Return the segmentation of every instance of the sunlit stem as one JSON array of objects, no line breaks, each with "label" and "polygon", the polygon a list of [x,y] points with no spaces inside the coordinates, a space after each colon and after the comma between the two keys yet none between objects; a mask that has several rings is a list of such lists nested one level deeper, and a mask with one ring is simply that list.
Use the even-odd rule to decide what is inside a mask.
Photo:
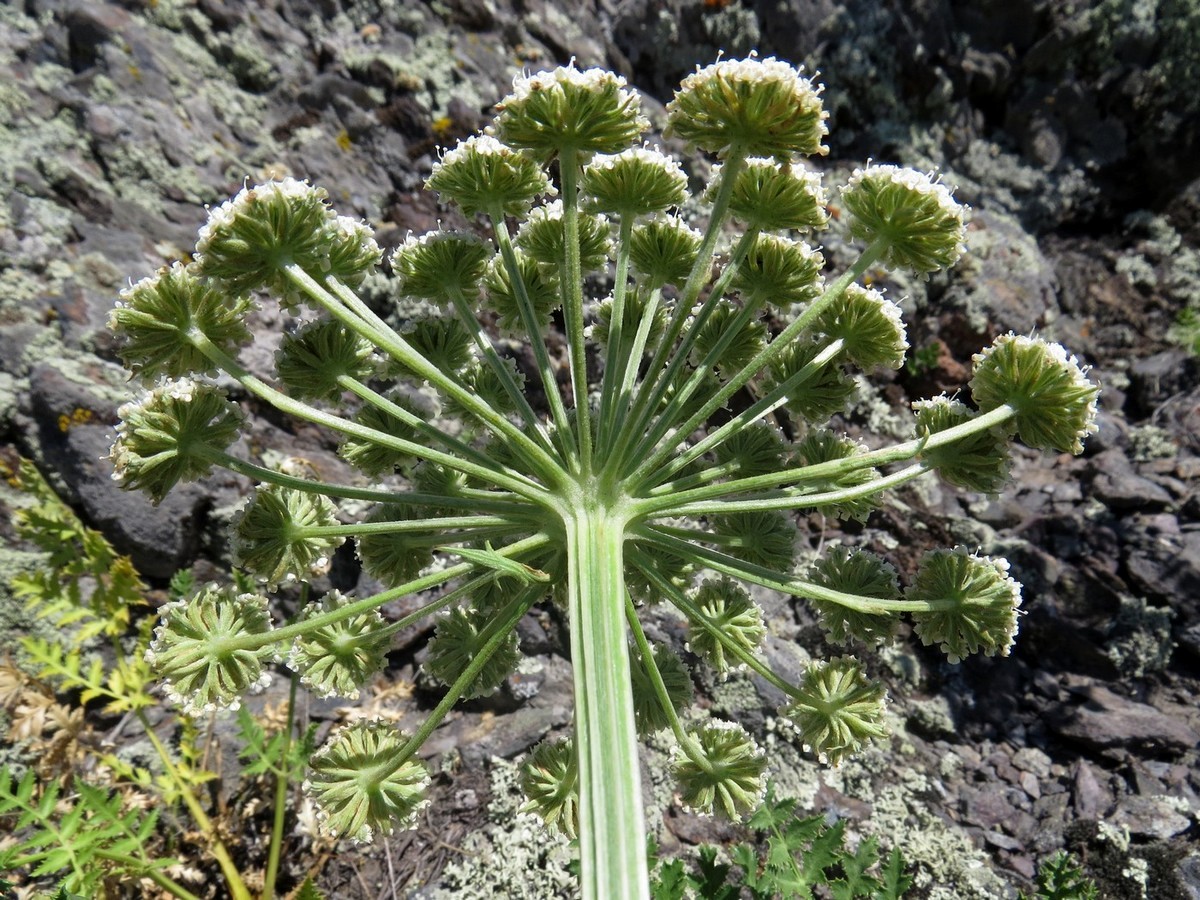
[{"label": "sunlit stem", "polygon": [[625,344],[624,322],[626,301],[629,289],[630,243],[634,219],[632,215],[622,213],[619,226],[613,300],[609,326],[608,347],[601,388],[599,437],[600,451],[606,455],[619,435],[613,424],[617,414],[618,400],[618,387],[623,384],[628,370],[632,366],[635,371],[640,361],[640,350],[637,356]]},{"label": "sunlit stem", "polygon": [[582,473],[586,477],[592,473],[593,442],[587,373],[579,219],[578,184],[579,175],[578,154],[573,148],[565,147],[559,153],[559,164],[563,212],[564,246],[565,253],[561,286],[565,329],[567,339],[576,417],[576,423]]}]

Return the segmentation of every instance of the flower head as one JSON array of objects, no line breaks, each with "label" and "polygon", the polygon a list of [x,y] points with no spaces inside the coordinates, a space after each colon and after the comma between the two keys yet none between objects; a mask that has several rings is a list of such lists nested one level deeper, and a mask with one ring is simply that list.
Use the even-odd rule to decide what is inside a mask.
[{"label": "flower head", "polygon": [[[778,163],[775,159],[756,158],[747,159],[745,165],[737,172],[730,201],[730,212],[747,225],[766,232],[791,230],[804,231],[824,227],[828,223],[827,196],[822,186],[820,174],[798,165]],[[714,167],[711,195],[716,191],[722,166]]]},{"label": "flower head", "polygon": [[654,288],[669,284],[684,285],[695,263],[702,240],[702,235],[675,216],[662,216],[637,225],[632,232],[629,247],[630,258],[634,268],[643,275],[648,287]]},{"label": "flower head", "polygon": [[[420,571],[432,561],[432,549],[424,534],[399,529],[395,531],[368,532],[356,538],[356,548],[364,569],[368,574],[389,586],[397,585],[416,578]],[[385,503],[375,507],[365,520],[370,524],[393,522],[399,524],[407,520],[421,518],[422,513],[409,505]]]},{"label": "flower head", "polygon": [[[1008,436],[1003,426],[996,426],[983,432],[977,432],[946,446],[925,450],[920,454],[923,460],[936,468],[939,475],[948,483],[967,489],[996,495],[1008,481],[1010,466],[1010,458],[1008,450]],[[962,402],[942,396],[914,402],[912,406],[916,414],[916,433],[921,437],[934,434],[971,421],[978,415]]]},{"label": "flower head", "polygon": [[677,160],[664,154],[656,148],[636,147],[614,154],[595,157],[584,170],[581,184],[586,206],[596,212],[613,213],[625,219],[665,211],[670,208],[681,206],[687,198],[687,178]]},{"label": "flower head", "polygon": [[781,711],[795,726],[804,744],[832,765],[838,765],[844,756],[856,752],[864,742],[886,736],[887,732],[883,724],[886,692],[882,685],[868,680],[860,663],[851,657],[841,657],[824,662],[814,662],[807,668],[797,696]]},{"label": "flower head", "polygon": [[289,306],[301,298],[301,292],[285,271],[293,263],[314,277],[331,275],[353,285],[376,265],[381,255],[368,229],[352,220],[337,217],[327,205],[327,193],[304,182],[289,178],[243,189],[230,200],[211,210],[207,224],[201,229],[196,248],[196,269],[201,276],[220,282],[231,295],[238,296],[257,290],[267,290]]},{"label": "flower head", "polygon": [[428,802],[426,795],[431,778],[421,761],[401,757],[406,741],[405,736],[385,722],[358,722],[341,728],[310,760],[310,775],[302,787],[315,801],[323,828],[335,836],[369,843],[377,833],[385,835],[415,827],[418,813]]},{"label": "flower head", "polygon": [[272,626],[266,598],[256,594],[238,594],[232,589],[209,584],[191,596],[165,605],[146,659],[160,679],[169,698],[187,713],[194,715],[220,708],[236,709],[243,694],[263,689],[270,681],[270,673],[263,668],[274,659],[274,651],[270,644],[247,648],[238,646],[238,639],[269,634]]},{"label": "flower head", "polygon": [[213,384],[182,380],[165,382],[136,401],[124,404],[118,410],[117,437],[110,453],[115,477],[124,488],[144,490],[157,505],[179,481],[192,481],[209,473],[216,459],[236,437],[243,420],[242,412]]},{"label": "flower head", "polygon": [[827,116],[820,99],[820,89],[791,65],[774,58],[760,59],[753,57],[741,60],[724,60],[704,68],[686,77],[667,108],[668,122],[665,135],[678,137],[699,148],[725,158],[733,147],[752,156],[769,157],[789,161],[793,154],[812,155],[828,152],[821,142],[827,132],[825,121]]},{"label": "flower head", "polygon": [[[287,658],[287,666],[301,675],[301,681],[320,697],[338,696],[357,699],[361,685],[383,668],[391,636],[380,632],[385,624],[378,610],[371,610],[308,631],[296,639]],[[308,604],[301,614],[300,622],[340,611],[349,604],[350,599],[334,589],[316,602]]]},{"label": "flower head", "polygon": [[607,70],[596,68],[580,70],[571,65],[515,78],[512,93],[496,105],[499,111],[493,127],[497,137],[507,145],[526,150],[545,161],[568,149],[580,153],[614,153],[624,149],[638,139],[649,123],[640,113],[640,99],[636,93],[625,89],[625,79]]},{"label": "flower head", "polygon": [[438,192],[444,199],[458,204],[466,215],[481,213],[490,214],[497,209],[504,215],[522,216],[527,213],[534,199],[553,192],[549,180],[535,159],[503,144],[492,136],[478,135],[461,142],[436,162],[426,183],[428,188]]},{"label": "flower head", "polygon": [[662,680],[673,711],[677,712],[691,703],[694,691],[691,675],[679,656],[662,643],[653,648],[652,660],[648,661],[639,654],[630,650],[631,687],[633,696],[635,724],[639,734],[644,736],[669,726],[672,720],[667,711],[663,707],[650,672],[650,664],[654,666]]},{"label": "flower head", "polygon": [[[795,447],[795,464],[804,466],[817,465],[838,460],[845,460],[866,454],[868,449],[860,443],[825,428],[810,428],[808,434]],[[880,477],[876,468],[863,467],[847,471],[828,480],[806,483],[812,492],[819,493],[850,489],[866,485]],[[852,519],[864,522],[877,505],[879,497],[869,495],[856,498],[843,499],[833,505],[822,505],[821,510],[837,519]]]},{"label": "flower head", "polygon": [[233,520],[233,549],[236,562],[271,587],[283,582],[304,581],[329,570],[331,553],[343,542],[343,538],[314,534],[309,530],[337,524],[335,504],[324,495],[269,484],[261,485]]},{"label": "flower head", "polygon": [[438,302],[445,302],[460,294],[469,300],[475,297],[492,253],[491,248],[475,235],[463,232],[435,231],[418,237],[411,235],[394,252],[391,258],[392,268],[397,277],[399,290],[408,296]]},{"label": "flower head", "polygon": [[747,299],[768,303],[777,308],[806,303],[818,296],[821,288],[821,272],[825,262],[823,255],[805,243],[774,235],[760,234],[738,265],[730,287]]},{"label": "flower head", "polygon": [[[838,545],[830,550],[810,570],[809,579],[819,586],[864,598],[895,600],[901,595],[896,569],[875,554]],[[882,609],[875,612],[865,612],[857,608],[815,597],[808,600],[817,612],[830,642],[844,645],[852,638],[871,645],[891,643],[897,623],[895,614]]]},{"label": "flower head", "polygon": [[556,741],[544,741],[538,744],[527,758],[521,769],[520,783],[527,800],[521,811],[533,812],[542,818],[547,826],[558,831],[572,841],[578,836],[578,763],[572,741],[567,738]]},{"label": "flower head", "polygon": [[974,371],[970,384],[973,399],[984,413],[1005,404],[1015,410],[1014,428],[1024,443],[1031,447],[1080,454],[1082,450],[1082,439],[1095,432],[1099,387],[1089,380],[1083,367],[1061,345],[1010,333],[997,338],[992,346],[973,356]]},{"label": "flower head", "polygon": [[[677,758],[674,769],[682,800],[687,807],[704,814],[719,813],[734,821],[760,804],[765,793],[766,757],[742,727],[734,723],[721,720],[711,720],[688,731],[695,747]],[[692,751],[701,758],[693,758]]]},{"label": "flower head", "polygon": [[279,380],[299,399],[337,401],[345,390],[341,382],[344,377],[363,382],[373,373],[374,365],[371,359],[373,347],[359,335],[333,319],[323,319],[310,322],[295,330],[285,333],[275,357]]},{"label": "flower head", "polygon": [[843,340],[843,357],[865,371],[879,366],[896,369],[902,366],[909,345],[899,306],[878,290],[851,284],[839,298],[822,310],[813,327],[831,338]]},{"label": "flower head", "polygon": [[[565,263],[565,240],[562,201],[554,201],[534,209],[522,225],[518,233],[517,242],[521,249],[541,264],[557,269]],[[578,216],[580,262],[584,273],[600,269],[607,263],[611,245],[608,220],[604,216],[585,213]]]},{"label": "flower head", "polygon": [[[438,622],[435,635],[429,646],[429,655],[424,665],[427,671],[444,684],[451,685],[480,653],[491,636],[487,630],[488,622],[480,612],[469,613],[461,608],[455,608]],[[462,696],[469,698],[482,697],[492,694],[512,671],[520,658],[517,634],[511,631],[485,664]]]},{"label": "flower head", "polygon": [[543,329],[548,325],[551,312],[561,303],[558,287],[558,274],[548,267],[541,266],[537,260],[527,254],[518,252],[517,257],[518,278],[515,283],[508,268],[499,257],[494,258],[487,271],[484,281],[487,293],[486,306],[497,313],[497,326],[503,331],[512,334],[525,334],[524,321],[521,315],[519,293],[523,286],[528,296],[538,328]]},{"label": "flower head", "polygon": [[823,348],[823,344],[802,335],[786,346],[770,365],[768,374],[771,390],[794,378],[798,381],[788,390],[786,397],[787,409],[811,423],[825,422],[833,415],[842,411],[854,389],[853,383],[846,377],[840,364],[835,359],[818,365],[816,359]]},{"label": "flower head", "polygon": [[[751,651],[757,647],[766,633],[762,610],[737,583],[729,579],[712,579],[702,583],[694,602],[709,625],[714,626],[715,630],[731,640],[742,650]],[[727,657],[725,644],[708,628],[696,621],[689,624],[688,639],[691,651],[702,657],[721,674],[740,664],[736,658],[731,662]]]},{"label": "flower head", "polygon": [[202,280],[179,262],[125,289],[109,317],[108,326],[121,341],[120,355],[126,366],[141,378],[149,380],[161,377],[180,378],[191,375],[215,373],[216,367],[195,344],[190,335],[197,332],[223,353],[235,355],[238,347],[250,341],[251,336],[244,319],[252,304],[247,298],[232,298]]},{"label": "flower head", "polygon": [[767,325],[755,316],[745,319],[736,327],[741,310],[733,303],[722,303],[714,308],[701,327],[695,332],[692,356],[697,368],[705,361],[711,352],[721,348],[712,365],[723,379],[732,377],[755,358],[766,347]]},{"label": "flower head", "polygon": [[[338,448],[339,455],[358,470],[370,476],[376,476],[395,473],[396,469],[410,466],[414,462],[411,455],[395,448],[364,437],[347,436]],[[354,417],[354,423],[394,437],[411,441],[417,437],[416,429],[412,425],[387,411],[373,405],[364,405]],[[391,402],[402,408],[411,410],[412,400],[404,394],[397,394],[389,398]]]},{"label": "flower head", "polygon": [[897,166],[877,164],[855,170],[841,195],[842,203],[850,214],[850,234],[869,243],[881,239],[887,242],[885,260],[891,264],[921,274],[949,267],[955,263],[965,248],[964,207],[955,201],[949,189],[928,174]]},{"label": "flower head", "polygon": [[1009,566],[1007,560],[978,556],[961,547],[951,550],[934,550],[925,555],[912,582],[905,593],[905,599],[933,606],[930,610],[912,613],[916,633],[926,645],[939,644],[951,662],[956,663],[970,654],[982,651],[986,655],[1007,656],[1014,642],[1018,627],[1018,611],[1021,603],[1020,584],[1009,576]]}]

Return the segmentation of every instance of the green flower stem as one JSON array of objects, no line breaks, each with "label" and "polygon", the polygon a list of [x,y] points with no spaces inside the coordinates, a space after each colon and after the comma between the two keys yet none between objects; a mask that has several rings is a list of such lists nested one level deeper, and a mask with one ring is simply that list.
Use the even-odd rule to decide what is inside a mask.
[{"label": "green flower stem", "polygon": [[444,608],[462,598],[471,596],[477,590],[499,577],[501,573],[493,571],[483,574],[444,594],[436,600],[424,605],[413,612],[371,634],[372,638],[382,638],[394,635],[431,614]]},{"label": "green flower stem", "polygon": [[651,561],[635,545],[630,548],[631,559],[643,573],[663,594],[673,604],[692,622],[697,623],[721,643],[726,652],[787,695],[795,697],[800,695],[799,689],[778,675],[766,664],[716,625],[693,603],[689,600],[685,593],[661,575]]},{"label": "green flower stem", "polygon": [[686,479],[668,484],[662,482],[710,450],[715,448],[750,424],[764,418],[786,403],[788,396],[798,387],[816,375],[841,352],[845,342],[838,338],[797,372],[790,376],[749,407],[712,432],[680,455],[670,459],[665,466],[652,474],[646,482],[659,485],[648,493],[652,495],[681,490]]},{"label": "green flower stem", "polygon": [[[544,341],[537,338],[542,331],[528,294],[504,216],[502,208],[498,206],[489,214],[495,239],[514,289],[524,329],[530,339],[529,345],[533,351],[556,431],[568,445],[566,449],[571,456],[578,452],[550,359]],[[569,460],[568,467],[577,473],[577,460]]]},{"label": "green flower stem", "polygon": [[[746,153],[739,148],[731,148],[728,159],[723,163],[721,183],[710,211],[710,218],[693,267],[676,303],[667,331],[661,340],[647,369],[647,375],[635,397],[629,434],[640,434],[644,432],[669,382],[658,376],[665,375],[669,355],[674,347],[710,274],[716,246],[730,204],[737,175],[745,163]],[[622,468],[627,452],[614,462],[619,472]]]},{"label": "green flower stem", "polygon": [[645,853],[645,822],[643,812],[630,671],[624,616],[626,592],[623,567],[625,514],[585,500],[564,516],[568,565],[567,584],[574,680],[576,738],[579,772],[579,835],[583,900],[625,900],[648,897],[648,875]]},{"label": "green flower stem", "polygon": [[[255,650],[273,643],[287,642],[329,625],[335,624],[378,608],[391,601],[432,588],[475,570],[477,564],[465,562],[418,578],[388,590],[348,604],[343,607],[259,634],[244,634],[228,639],[221,650]],[[502,556],[513,558],[526,551],[538,549],[551,542],[548,535],[540,533],[495,550]],[[419,618],[436,608],[431,604],[414,615]]]},{"label": "green flower stem", "polygon": [[636,370],[641,354],[636,357],[625,347],[624,320],[626,300],[629,288],[630,244],[634,220],[633,216],[622,213],[619,226],[612,311],[609,327],[609,348],[602,378],[598,440],[600,454],[607,456],[621,433],[613,427],[618,401],[617,387],[623,383],[627,372],[631,365]]},{"label": "green flower stem", "polygon": [[251,895],[211,819],[207,815],[188,782],[180,773],[169,752],[158,737],[143,710],[136,710],[135,714],[161,762],[168,777],[180,795],[192,818],[209,843],[209,849],[224,874],[231,896],[236,900],[252,900]]},{"label": "green flower stem", "polygon": [[653,651],[641,625],[631,595],[626,591],[625,618],[639,651],[642,662],[646,667],[659,704],[667,718],[672,732],[679,743],[684,746],[693,743],[681,723],[653,655]]},{"label": "green flower stem", "polygon": [[350,289],[335,279],[328,279],[328,291],[299,267],[292,264],[284,270],[294,282],[344,324],[378,346],[404,366],[447,394],[497,434],[506,439],[551,485],[562,479],[562,469],[550,455],[519,429],[477,395],[444,373],[413,349],[406,341],[381,319]]},{"label": "green flower stem", "polygon": [[[713,285],[709,294],[679,344],[665,370],[660,373],[648,407],[651,413],[659,407],[676,376],[686,363],[697,338],[712,313],[720,303],[741,262],[757,238],[758,230],[750,227],[740,239],[722,273]],[[736,337],[739,331],[757,311],[757,305],[748,301],[699,366],[659,413],[652,427],[646,430],[629,458],[639,459],[655,447],[661,438],[678,422],[687,401],[702,384],[716,362]],[[641,433],[640,429],[632,433]]]},{"label": "green flower stem", "polygon": [[471,333],[484,359],[499,380],[525,422],[543,448],[552,454],[557,452],[540,418],[531,407],[523,390],[517,383],[509,367],[504,364],[498,352],[484,330],[465,295],[455,286],[448,294],[464,327]]},{"label": "green flower stem", "polygon": [[[500,469],[499,465],[484,453],[445,433],[435,426],[380,394],[356,379],[344,375],[338,377],[337,382],[343,389],[353,393],[365,402],[386,413],[415,429],[425,436],[442,444],[461,458],[489,468]],[[510,476],[523,478],[531,487],[538,487],[537,483],[522,475],[509,471]]]},{"label": "green flower stem", "polygon": [[[865,249],[851,268],[827,286],[821,297],[814,301],[765,348],[750,362],[724,384],[711,399],[685,423],[679,426],[675,433],[682,435],[689,434],[703,423],[759,372],[775,360],[795,338],[801,334],[827,306],[834,302],[872,265],[887,252],[890,245],[887,240],[881,239],[874,242]],[[659,444],[657,449],[646,458],[631,475],[629,481],[633,484],[642,484],[651,471],[674,452],[674,441],[668,440]]]},{"label": "green flower stem", "polygon": [[243,368],[238,362],[215,346],[203,334],[192,334],[193,344],[215,364],[224,370],[250,392],[283,412],[309,422],[419,458],[483,479],[541,505],[549,505],[549,497],[544,489],[531,487],[522,479],[518,479],[488,467],[474,464],[454,456],[344,419],[338,416],[317,409],[275,389]]},{"label": "green flower stem", "polygon": [[952,599],[936,601],[890,600],[844,593],[758,566],[665,533],[658,528],[642,526],[636,532],[638,537],[666,549],[675,554],[736,578],[789,594],[832,602],[865,614],[938,612],[957,608],[957,602]]},{"label": "green flower stem", "polygon": [[467,690],[501,644],[529,609],[547,593],[547,587],[542,584],[535,584],[525,589],[494,617],[487,629],[488,637],[471,662],[448,688],[444,697],[430,713],[422,725],[406,743],[395,759],[383,764],[387,767],[379,773],[383,778],[393,773],[416,752]]},{"label": "green flower stem", "polygon": [[[615,406],[614,421],[612,432],[615,441],[620,435],[631,433],[625,424],[631,413],[635,386],[641,363],[662,296],[662,285],[652,290],[641,320],[632,346],[623,364],[626,366]],[[611,467],[615,475],[617,467]]]},{"label": "green flower stem", "polygon": [[369,522],[324,526],[310,526],[291,529],[289,533],[292,537],[305,539],[317,537],[350,537],[367,534],[425,532],[442,529],[471,529],[494,530],[486,526],[499,526],[505,529],[528,528],[528,524],[516,523],[507,518],[495,516],[461,516],[453,517],[402,520],[385,522]]},{"label": "green flower stem", "polygon": [[665,518],[681,516],[718,515],[733,513],[772,510],[817,509],[879,494],[915,479],[934,470],[932,466],[923,462],[914,464],[896,472],[854,487],[830,491],[806,493],[796,490],[765,493],[759,496],[740,499],[720,500],[688,504],[666,510],[660,514]]},{"label": "green flower stem", "polygon": [[676,508],[688,504],[778,487],[785,484],[824,479],[833,479],[857,470],[913,459],[925,451],[947,446],[971,435],[1009,421],[1017,414],[1009,405],[1002,405],[969,421],[938,432],[889,447],[855,456],[707,486],[666,496],[657,496],[633,502],[635,520],[661,515],[663,510]]},{"label": "green flower stem", "polygon": [[[275,791],[272,830],[263,892],[261,900],[273,900],[284,838],[284,828],[286,816],[290,769],[287,762],[290,751],[295,712],[298,676],[294,671],[289,678],[289,690],[282,744],[279,751],[280,766],[276,773]],[[304,584],[300,603],[302,607],[307,599],[308,585]]]},{"label": "green flower stem", "polygon": [[481,491],[464,488],[460,497],[412,492],[403,492],[364,488],[306,479],[286,474],[236,458],[222,451],[214,451],[209,448],[196,447],[197,454],[214,463],[253,480],[274,484],[308,493],[320,494],[333,498],[354,499],[374,502],[426,506],[458,507],[499,514],[528,512],[528,503],[504,499],[508,493]]},{"label": "green flower stem", "polygon": [[559,154],[559,166],[563,211],[564,244],[565,250],[561,287],[563,298],[564,323],[567,338],[576,416],[576,422],[582,474],[586,477],[591,476],[593,463],[593,439],[588,388],[583,300],[583,279],[580,254],[578,181],[579,177],[578,152],[572,147],[564,147]]}]

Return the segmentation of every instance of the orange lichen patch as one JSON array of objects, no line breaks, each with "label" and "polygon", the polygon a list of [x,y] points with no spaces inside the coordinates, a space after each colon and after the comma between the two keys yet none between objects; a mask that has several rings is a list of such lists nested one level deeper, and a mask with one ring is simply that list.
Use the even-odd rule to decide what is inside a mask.
[{"label": "orange lichen patch", "polygon": [[90,423],[94,420],[95,414],[89,409],[77,407],[70,413],[63,413],[58,418],[58,427],[60,431],[65,434],[69,431],[71,427]]}]

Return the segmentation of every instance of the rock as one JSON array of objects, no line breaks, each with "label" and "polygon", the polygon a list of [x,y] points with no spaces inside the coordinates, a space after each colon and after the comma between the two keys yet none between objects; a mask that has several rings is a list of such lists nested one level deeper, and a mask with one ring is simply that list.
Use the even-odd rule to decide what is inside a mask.
[{"label": "rock", "polygon": [[1097,683],[1071,690],[1078,700],[1056,705],[1048,713],[1046,719],[1049,728],[1060,736],[1099,750],[1126,749],[1167,753],[1181,753],[1195,748],[1200,741],[1200,732],[1176,716],[1168,715],[1149,705],[1124,698]]},{"label": "rock", "polygon": [[1076,764],[1073,778],[1072,805],[1077,818],[1089,820],[1099,820],[1113,807],[1114,798],[1110,789],[1098,779],[1091,765],[1081,758]]},{"label": "rock", "polygon": [[1185,831],[1191,826],[1190,818],[1179,810],[1178,800],[1160,795],[1156,796],[1127,796],[1120,800],[1115,811],[1106,821],[1119,828],[1127,828],[1132,837],[1165,840]]},{"label": "rock", "polygon": [[1092,494],[1116,513],[1137,510],[1163,509],[1171,504],[1172,498],[1168,492],[1157,484],[1135,472],[1127,456],[1121,450],[1114,449],[1104,451],[1091,459],[1088,467],[1092,478]]}]

